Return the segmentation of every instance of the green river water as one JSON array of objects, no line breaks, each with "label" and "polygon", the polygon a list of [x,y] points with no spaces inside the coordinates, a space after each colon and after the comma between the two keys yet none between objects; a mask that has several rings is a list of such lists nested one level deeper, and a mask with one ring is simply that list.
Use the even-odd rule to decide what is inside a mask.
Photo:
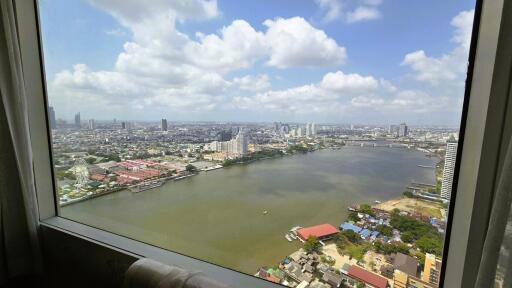
[{"label": "green river water", "polygon": [[371,203],[375,200],[384,200],[400,196],[411,181],[435,184],[434,168],[420,168],[416,165],[435,165],[437,158],[427,158],[422,152],[401,148],[379,148],[346,146],[339,150],[323,150],[310,153],[260,161],[245,165],[237,165],[208,172],[176,182],[171,181],[158,188],[136,193],[122,191],[63,207],[61,211],[61,216],[210,262],[254,275],[257,268],[266,265],[275,265],[287,255],[299,247],[299,241],[288,242],[283,235],[294,226],[304,226],[327,223],[337,226],[346,219],[348,206],[353,203]]}]

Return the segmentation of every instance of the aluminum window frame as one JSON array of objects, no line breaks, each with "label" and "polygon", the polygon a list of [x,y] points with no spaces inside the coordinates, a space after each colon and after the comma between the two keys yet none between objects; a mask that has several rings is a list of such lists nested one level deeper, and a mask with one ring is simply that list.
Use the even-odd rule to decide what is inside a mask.
[{"label": "aluminum window frame", "polygon": [[[512,29],[502,24],[502,15],[512,15],[512,3],[501,0],[489,1],[477,0],[466,84],[459,143],[451,203],[449,209],[449,215],[440,282],[441,287],[468,287],[473,283],[481,254],[488,216],[498,169],[503,138],[502,130],[506,129],[506,111],[510,82],[510,37],[506,37]],[[86,239],[103,246],[142,257],[150,257],[168,264],[179,266],[188,269],[204,271],[210,276],[229,285],[248,287],[283,287],[224,267],[215,265],[67,219],[58,216],[59,208],[56,193],[52,159],[51,133],[48,123],[48,105],[41,36],[39,26],[38,0],[17,0],[15,2],[25,85],[28,101],[29,122],[36,188],[41,224],[52,229]]]}]

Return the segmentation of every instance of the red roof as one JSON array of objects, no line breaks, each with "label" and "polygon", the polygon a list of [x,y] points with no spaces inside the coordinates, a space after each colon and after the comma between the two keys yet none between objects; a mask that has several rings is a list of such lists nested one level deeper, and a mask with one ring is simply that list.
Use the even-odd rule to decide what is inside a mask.
[{"label": "red roof", "polygon": [[374,273],[357,266],[353,265],[352,264],[349,268],[348,272],[349,276],[350,276],[357,279],[362,281],[374,287],[379,288],[386,288],[388,283],[386,278],[385,278]]},{"label": "red roof", "polygon": [[321,224],[319,225],[313,226],[299,229],[297,232],[298,236],[302,238],[302,239],[306,239],[311,236],[315,236],[319,238],[325,237],[334,234],[338,233],[338,229],[332,225],[330,224]]}]

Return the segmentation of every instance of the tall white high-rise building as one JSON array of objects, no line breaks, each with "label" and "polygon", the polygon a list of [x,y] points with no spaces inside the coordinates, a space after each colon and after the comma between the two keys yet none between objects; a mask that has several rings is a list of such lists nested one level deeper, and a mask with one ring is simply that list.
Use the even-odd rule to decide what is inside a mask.
[{"label": "tall white high-rise building", "polygon": [[90,130],[94,130],[95,128],[95,123],[94,119],[89,119],[88,122],[88,126]]},{"label": "tall white high-rise building", "polygon": [[449,200],[451,196],[453,179],[455,165],[456,159],[458,142],[448,142],[446,147],[446,151],[442,182],[441,193],[441,197],[445,199]]},{"label": "tall white high-rise building", "polygon": [[247,138],[243,130],[244,129],[241,129],[234,140],[235,143],[232,144],[234,149],[233,148],[235,154],[243,155],[247,154],[248,150],[248,143]]},{"label": "tall white high-rise building", "polygon": [[307,123],[305,129],[306,129],[305,133],[306,132],[305,136],[308,137],[312,137],[316,135],[316,130],[315,123]]},{"label": "tall white high-rise building", "polygon": [[244,131],[241,128],[240,130],[235,138],[228,141],[214,141],[205,145],[205,149],[211,151],[221,152],[225,152],[233,154],[240,156],[240,155],[244,155],[248,153],[248,141]]},{"label": "tall white high-rise building", "polygon": [[296,135],[297,134],[296,136],[299,137],[303,137],[304,135],[304,128],[299,126],[298,128],[297,126],[297,131]]}]

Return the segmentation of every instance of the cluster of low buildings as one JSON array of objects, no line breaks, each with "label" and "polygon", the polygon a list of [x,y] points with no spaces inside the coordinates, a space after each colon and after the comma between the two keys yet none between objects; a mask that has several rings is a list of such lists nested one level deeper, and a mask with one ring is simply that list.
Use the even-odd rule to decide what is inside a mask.
[{"label": "cluster of low buildings", "polygon": [[286,257],[279,265],[279,269],[273,268],[263,267],[258,270],[255,276],[275,283],[279,283],[290,287],[305,288],[324,288],[347,287],[358,287],[358,283],[364,283],[365,287],[384,288],[390,287],[388,282],[389,280],[384,277],[356,265],[344,264],[341,269],[336,269],[328,263],[330,261],[325,259],[326,256],[316,252],[307,253],[303,248]]},{"label": "cluster of low buildings", "polygon": [[[372,209],[376,216],[371,216],[357,211],[358,220],[356,223],[346,222],[340,225],[340,230],[351,230],[361,235],[361,238],[365,240],[374,240],[378,239],[384,242],[395,241],[401,241],[399,231],[393,229],[393,235],[390,237],[382,235],[377,231],[375,229],[377,225],[383,225],[390,226],[391,213],[387,211],[375,208]],[[400,211],[399,214],[403,216],[408,216],[422,222],[430,225],[437,229],[438,233],[444,233],[446,228],[446,219],[440,219],[422,214],[418,212],[414,212]],[[359,211],[359,205],[352,205],[348,210]]]},{"label": "cluster of low buildings", "polygon": [[383,257],[386,261],[381,265],[380,274],[370,270],[359,264],[345,263],[339,268],[334,267],[329,256],[324,255],[320,252],[307,252],[302,248],[283,259],[278,267],[261,267],[254,276],[290,287],[305,288],[335,288],[340,287],[393,288],[438,288],[441,265],[441,260],[434,255],[427,253],[422,271],[417,259],[408,255],[397,253]]},{"label": "cluster of low buildings", "polygon": [[[367,252],[372,262],[378,262],[378,266],[372,263],[371,268],[362,261],[344,257],[337,248],[335,253],[330,249],[325,250],[326,245],[335,245],[332,243],[326,244],[342,231],[350,230],[359,235],[363,241],[370,243],[377,241],[384,243],[402,242],[400,238],[400,232],[394,228],[391,237],[383,235],[376,229],[377,225],[385,225],[390,226],[391,214],[383,210],[372,208],[373,216],[358,212],[359,222],[344,222],[337,228],[330,224],[323,224],[292,230],[300,241],[304,242],[313,235],[323,247],[314,252],[308,253],[302,248],[288,256],[281,262],[277,268],[271,268],[263,267],[257,271],[256,276],[270,281],[292,287],[304,288],[309,287],[316,288],[353,287],[382,288],[394,287],[401,288],[438,288],[441,265],[441,260],[433,254],[426,253],[423,269],[417,258],[401,253],[395,253],[388,255],[383,255],[373,251]],[[416,213],[399,212],[434,226],[440,231],[444,231],[444,221]],[[354,205],[348,208],[354,212],[359,210],[360,206]]]}]

